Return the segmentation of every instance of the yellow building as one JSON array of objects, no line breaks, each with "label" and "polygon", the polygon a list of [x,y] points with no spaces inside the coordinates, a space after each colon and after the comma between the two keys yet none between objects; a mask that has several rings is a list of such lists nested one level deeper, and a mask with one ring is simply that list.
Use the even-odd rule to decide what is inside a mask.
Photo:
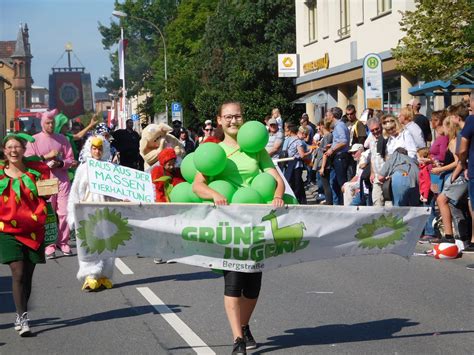
[{"label": "yellow building", "polygon": [[383,111],[396,114],[411,98],[407,91],[417,81],[396,70],[396,62],[391,53],[391,49],[397,46],[399,40],[404,35],[400,28],[401,12],[415,9],[414,0],[295,0],[296,16],[296,48],[299,55],[299,76],[295,79],[297,93],[303,96],[296,102],[306,104],[306,111],[312,120],[319,121],[330,107],[339,106],[344,110],[347,104],[354,104],[360,114],[364,108],[363,61],[365,56],[370,53],[378,54],[382,61],[383,89]]},{"label": "yellow building", "polygon": [[0,76],[0,140],[2,140],[6,133],[6,90],[10,88],[11,88],[12,84],[5,78],[1,75]]}]

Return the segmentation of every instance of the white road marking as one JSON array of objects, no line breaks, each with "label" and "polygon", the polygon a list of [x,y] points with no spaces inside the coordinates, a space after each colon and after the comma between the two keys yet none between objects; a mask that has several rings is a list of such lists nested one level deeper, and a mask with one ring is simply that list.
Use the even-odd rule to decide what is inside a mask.
[{"label": "white road marking", "polygon": [[120,272],[124,275],[131,275],[135,273],[119,258],[115,258],[115,265]]},{"label": "white road marking", "polygon": [[208,347],[200,337],[192,331],[192,329],[188,326],[168,307],[164,304],[162,300],[147,287],[137,287],[137,289],[143,296],[158,312],[170,325],[186,342],[197,354],[213,355],[217,354],[212,349]]},{"label": "white road marking", "polygon": [[306,292],[306,294],[332,294],[335,292],[327,291],[308,291],[310,292]]}]

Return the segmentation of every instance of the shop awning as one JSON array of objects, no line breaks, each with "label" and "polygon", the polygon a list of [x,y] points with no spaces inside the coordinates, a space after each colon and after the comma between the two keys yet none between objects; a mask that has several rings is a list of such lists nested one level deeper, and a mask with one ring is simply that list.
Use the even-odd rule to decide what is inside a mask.
[{"label": "shop awning", "polygon": [[304,104],[313,102],[312,99],[313,98],[314,98],[319,94],[315,92],[311,92],[311,93],[305,95],[297,99],[292,102],[294,104]]},{"label": "shop awning", "polygon": [[292,102],[292,103],[297,104],[304,104],[308,103],[317,104],[323,104],[327,103],[327,92],[324,90],[320,90],[318,91],[314,91],[303,96]]},{"label": "shop awning", "polygon": [[449,92],[451,95],[462,94],[471,89],[474,89],[474,66],[461,71],[456,74],[448,80],[444,81],[442,80],[438,80],[426,83],[420,86],[414,86],[408,90],[409,94],[415,96],[419,96],[423,95],[427,96],[444,95]]}]

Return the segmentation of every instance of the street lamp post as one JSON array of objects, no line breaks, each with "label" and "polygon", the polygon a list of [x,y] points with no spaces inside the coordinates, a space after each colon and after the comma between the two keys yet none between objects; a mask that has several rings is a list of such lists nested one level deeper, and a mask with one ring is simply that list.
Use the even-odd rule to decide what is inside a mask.
[{"label": "street lamp post", "polygon": [[168,95],[167,86],[167,82],[168,78],[167,73],[167,61],[166,46],[166,42],[163,34],[159,27],[157,26],[152,22],[146,19],[127,14],[127,13],[121,11],[115,10],[112,13],[113,16],[120,18],[130,17],[130,18],[145,22],[154,28],[159,34],[163,42],[164,50],[164,68],[165,90],[165,104],[166,120],[168,120],[168,110],[167,93]]}]

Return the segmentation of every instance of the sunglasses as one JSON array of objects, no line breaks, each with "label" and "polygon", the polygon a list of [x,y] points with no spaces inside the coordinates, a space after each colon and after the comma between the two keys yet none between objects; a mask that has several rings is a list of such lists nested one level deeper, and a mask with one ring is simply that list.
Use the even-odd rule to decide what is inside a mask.
[{"label": "sunglasses", "polygon": [[208,128],[210,129],[204,129],[204,131],[211,131],[215,130],[212,128]]},{"label": "sunglasses", "polygon": [[387,125],[387,124],[395,122],[395,120],[387,120],[383,122],[382,125]]}]

